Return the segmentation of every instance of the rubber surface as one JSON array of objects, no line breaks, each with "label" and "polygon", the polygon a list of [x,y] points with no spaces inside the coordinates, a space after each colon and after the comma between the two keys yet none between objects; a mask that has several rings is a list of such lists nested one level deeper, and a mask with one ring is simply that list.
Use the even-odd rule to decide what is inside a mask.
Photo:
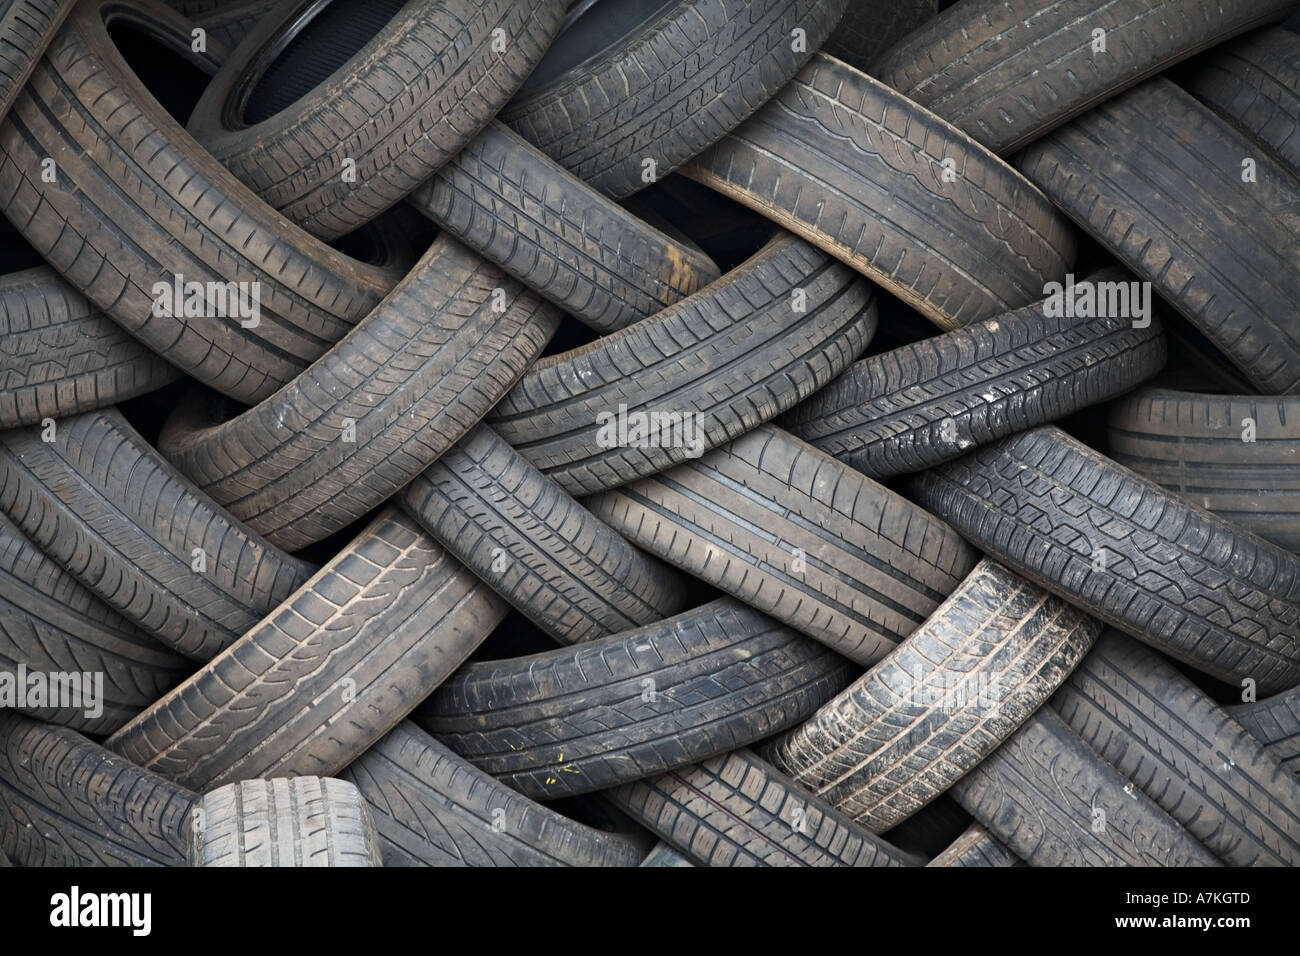
[{"label": "rubber surface", "polygon": [[1011,851],[978,822],[973,824],[955,841],[926,865],[934,867],[1010,867],[1024,864]]},{"label": "rubber surface", "polygon": [[885,4],[875,0],[849,0],[844,16],[821,48],[822,52],[841,60],[857,69],[870,73],[872,65],[882,53],[938,14],[940,5],[939,0],[901,0]]},{"label": "rubber surface", "polygon": [[4,50],[0,58],[0,118],[5,115],[63,21],[75,4],[75,0],[6,0],[0,11],[0,49]]},{"label": "rubber surface", "polygon": [[1229,707],[1228,711],[1232,718],[1246,728],[1288,770],[1300,779],[1300,687],[1264,699]]}]

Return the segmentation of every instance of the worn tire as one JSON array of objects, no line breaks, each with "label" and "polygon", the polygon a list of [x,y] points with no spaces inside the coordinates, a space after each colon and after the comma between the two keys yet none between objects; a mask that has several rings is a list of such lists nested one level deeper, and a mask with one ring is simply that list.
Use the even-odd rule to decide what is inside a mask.
[{"label": "worn tire", "polygon": [[869,76],[820,53],[753,117],[683,169],[682,173],[754,209],[861,272],[943,328],[951,329],[1035,302],[1044,295],[1044,282],[1063,278],[1075,255],[1074,229],[1024,177],[962,133]]},{"label": "worn tire", "polygon": [[[664,867],[687,868],[696,866],[688,858],[680,854],[668,844],[662,841],[657,844],[639,865],[643,867]],[[2,860],[0,865],[4,865]]]},{"label": "worn tire", "polygon": [[[1292,0],[1117,0],[961,0],[883,54],[869,72],[999,153],[1007,155],[1109,97],[1195,53],[1253,27],[1283,17]],[[1105,51],[1093,52],[1095,29],[1105,31]]]},{"label": "worn tire", "polygon": [[[106,409],[55,422],[53,441],[44,441],[39,426],[0,432],[0,508],[29,538],[97,596],[157,640],[183,655],[203,662],[229,646],[311,576],[311,566],[279,551],[220,507],[157,454],[116,409]],[[197,561],[207,570],[194,570]]]},{"label": "worn tire", "polygon": [[[470,141],[508,101],[541,58],[561,25],[564,0],[536,0],[525,5],[504,0],[419,0],[373,6],[380,18],[393,11],[371,36],[358,29],[362,11],[289,0],[261,19],[216,73],[189,120],[188,129],[221,162],[260,197],[311,234],[330,240],[351,232],[404,198]],[[253,100],[266,83],[302,94],[288,104],[283,93],[264,108]],[[318,28],[335,31],[308,47]],[[301,59],[304,46],[314,51],[316,63]],[[353,160],[350,180],[344,177],[344,158]],[[501,30],[506,51],[493,50]],[[322,62],[335,69],[322,77]]]},{"label": "worn tire", "polygon": [[923,622],[958,586],[978,557],[954,531],[908,501],[778,428],[762,426],[699,458],[587,500],[594,514],[636,545],[866,666],[885,656]]},{"label": "worn tire", "polygon": [[[1263,393],[1300,392],[1300,323],[1294,320],[1294,303],[1300,300],[1300,179],[1231,126],[1166,79],[1156,78],[1124,93],[1033,144],[1019,156],[1018,167],[1070,216],[1210,339]],[[1256,182],[1242,182],[1243,157],[1256,159]]]},{"label": "worn tire", "polygon": [[[614,198],[623,198],[645,187],[643,162],[653,161],[654,179],[661,179],[740,123],[788,81],[824,41],[844,11],[847,0],[674,0],[657,4],[655,13],[600,50],[559,75],[526,86],[501,115],[504,122],[592,187]],[[791,37],[793,28],[805,30],[806,46],[796,52]],[[562,34],[550,55],[562,55],[567,38]],[[598,3],[586,17],[605,13]],[[545,59],[538,74],[546,75]]]},{"label": "worn tire", "polygon": [[3,51],[0,61],[0,119],[5,116],[65,18],[76,4],[76,0],[7,0],[0,12],[0,47]]},{"label": "worn tire", "polygon": [[926,865],[933,867],[992,867],[997,868],[1024,865],[1022,861],[982,825],[976,822],[972,824],[959,838]]},{"label": "worn tire", "polygon": [[906,0],[885,4],[877,0],[849,0],[845,15],[821,47],[821,51],[865,72],[872,72],[871,68],[880,55],[939,14],[940,0]]},{"label": "worn tire", "polygon": [[[1205,509],[1292,552],[1300,551],[1300,397],[1284,396],[1215,395],[1147,387],[1113,405],[1109,415],[1109,444],[1111,456],[1119,463]],[[1255,433],[1246,441],[1248,423],[1253,423]]]},{"label": "worn tire", "polygon": [[946,520],[981,550],[1102,620],[1207,673],[1235,684],[1246,677],[1255,680],[1262,694],[1300,684],[1300,559],[1186,502],[1087,447],[1053,426],[1043,426],[991,445],[911,480],[914,497],[926,508]]},{"label": "worn tire", "polygon": [[160,450],[197,485],[276,546],[293,551],[320,540],[370,513],[431,464],[505,395],[547,344],[561,317],[554,308],[448,237],[439,237],[407,278],[354,330],[293,382],[253,409],[222,423],[209,423],[196,405],[171,418],[159,442]]},{"label": "worn tire", "polygon": [[[840,373],[865,347],[875,329],[876,315],[872,290],[867,282],[797,238],[783,233],[716,283],[649,318],[578,349],[538,360],[487,419],[489,424],[541,471],[574,496],[592,493],[662,470],[750,430],[806,397]],[[678,416],[677,436],[650,435],[640,444],[607,440],[606,426],[617,435],[623,405],[628,416],[658,413]]]},{"label": "worn tire", "polygon": [[1227,708],[1231,717],[1243,726],[1292,774],[1300,779],[1300,685],[1293,689],[1262,700],[1237,705]]},{"label": "worn tire", "polygon": [[463,668],[416,711],[415,720],[459,754],[508,785],[537,800],[611,787],[729,751],[780,731],[807,716],[848,682],[853,668],[846,660],[739,603],[723,598],[662,622],[568,648],[504,661],[477,663]]},{"label": "worn tire", "polygon": [[[973,447],[1064,416],[1132,389],[1164,366],[1167,347],[1160,323],[1153,319],[1146,328],[1135,328],[1131,319],[1122,317],[1070,318],[1045,316],[1042,302],[858,361],[836,380],[778,419],[778,423],[809,443],[871,477],[882,478],[929,468],[965,453]],[[1123,272],[1095,273],[1089,281],[1122,281]]]},{"label": "worn tire", "polygon": [[716,265],[699,249],[666,235],[582,182],[502,124],[494,121],[471,143],[408,198],[409,203],[463,243],[594,330],[603,333],[613,332],[660,310],[708,285],[720,275]]}]

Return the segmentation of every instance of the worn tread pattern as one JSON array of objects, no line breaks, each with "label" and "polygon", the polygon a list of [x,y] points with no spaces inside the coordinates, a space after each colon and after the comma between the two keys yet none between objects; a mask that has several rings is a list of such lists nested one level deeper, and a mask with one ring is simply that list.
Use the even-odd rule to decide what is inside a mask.
[{"label": "worn tread pattern", "polygon": [[[639,865],[643,867],[668,867],[683,868],[696,866],[689,859],[681,854],[667,843],[661,841],[656,844],[645,858]],[[0,865],[4,865],[4,861],[0,859]]]},{"label": "worn tread pattern", "polygon": [[881,54],[938,14],[940,0],[906,0],[884,4],[876,0],[849,0],[845,15],[821,47],[822,51],[864,72],[872,72],[871,68]]},{"label": "worn tread pattern", "polygon": [[6,0],[0,8],[0,118],[4,117],[69,12],[75,5],[76,0]]},{"label": "worn tread pattern", "polygon": [[1023,865],[1023,862],[981,824],[975,822],[956,840],[926,865],[933,867],[1007,867]]},{"label": "worn tread pattern", "polygon": [[791,726],[811,713],[847,683],[854,668],[839,656],[732,599],[720,599],[665,621],[577,646],[510,660],[472,664],[462,669],[417,710],[414,719],[452,749],[506,784],[537,800],[611,787],[741,747]]},{"label": "worn tread pattern", "polygon": [[1300,640],[1295,633],[1300,612],[1300,559],[1181,499],[1096,452],[1053,426],[1041,426],[974,452],[911,480],[912,495],[927,509],[945,519],[981,550],[1107,623],[1207,673],[1234,684],[1250,677],[1264,694],[1300,684]]},{"label": "worn tread pattern", "polygon": [[1300,685],[1291,690],[1263,700],[1240,704],[1227,708],[1231,717],[1247,729],[1287,769],[1300,779]]},{"label": "worn tread pattern", "polygon": [[956,587],[975,564],[977,556],[953,530],[901,497],[778,428],[762,426],[699,458],[586,500],[593,513],[635,544],[861,664],[875,663],[915,630]]},{"label": "worn tread pattern", "polygon": [[682,173],[754,209],[868,276],[941,327],[951,329],[1035,302],[1042,297],[1044,282],[1063,278],[1075,255],[1074,228],[1031,183],[969,137],[872,78],[825,54],[817,54],[795,78],[750,119],[684,168]]}]

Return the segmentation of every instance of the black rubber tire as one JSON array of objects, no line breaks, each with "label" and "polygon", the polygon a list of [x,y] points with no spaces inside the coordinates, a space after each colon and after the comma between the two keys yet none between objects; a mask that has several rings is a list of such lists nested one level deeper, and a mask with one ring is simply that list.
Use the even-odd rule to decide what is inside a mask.
[{"label": "black rubber tire", "polygon": [[[1290,551],[1300,551],[1300,397],[1202,394],[1146,387],[1112,406],[1109,416],[1109,448],[1114,460],[1207,510]],[[1248,422],[1253,423],[1253,440],[1246,442]]]},{"label": "black rubber tire", "polygon": [[1039,710],[993,754],[954,785],[951,791],[959,803],[1015,854],[1032,866],[1154,866],[1175,867],[1220,865],[1217,859],[1166,813],[1084,743],[1049,706]]},{"label": "black rubber tire", "polygon": [[1191,64],[1184,87],[1204,103],[1270,150],[1295,174],[1300,175],[1300,36],[1288,30],[1273,28],[1254,32],[1217,49]]},{"label": "black rubber tire", "polygon": [[561,643],[574,644],[649,624],[683,610],[688,588],[676,571],[639,551],[525,459],[489,428],[480,424],[413,481],[401,494],[401,505],[446,548],[520,612]]},{"label": "black rubber tire", "polygon": [[18,866],[185,866],[189,817],[196,795],[111,753],[77,733],[0,710],[0,847]]},{"label": "black rubber tire", "polygon": [[[526,86],[500,117],[524,137],[592,187],[613,198],[623,198],[645,187],[644,162],[653,161],[653,180],[660,180],[741,123],[787,82],[826,39],[848,4],[843,0],[671,0],[600,51],[546,82]],[[550,55],[563,57],[570,38],[562,34]],[[806,45],[796,51],[793,30],[804,30]],[[602,4],[597,4],[587,16],[603,16]]]},{"label": "black rubber tire", "polygon": [[505,615],[506,606],[399,511],[384,509],[357,537],[304,586],[230,648],[111,737],[105,745],[143,767],[198,790],[253,777],[336,774],[390,730],[457,667]]},{"label": "black rubber tire", "polygon": [[90,734],[110,734],[191,673],[192,665],[149,638],[112,610],[30,542],[0,514],[0,670],[16,676],[18,667],[45,674],[80,674],[84,689],[86,678],[102,680],[102,698],[82,702],[99,706],[103,712],[97,717],[86,716],[85,710],[54,705],[16,707],[26,715]]},{"label": "black rubber tire", "polygon": [[[1155,78],[1111,100],[1029,147],[1018,158],[1018,166],[1068,214],[1209,338],[1264,393],[1300,392],[1300,322],[1294,321],[1294,304],[1300,300],[1300,179],[1231,126],[1165,78]],[[1243,182],[1243,158],[1255,158],[1257,182]]]},{"label": "black rubber tire", "polygon": [[[137,78],[110,40],[103,15],[126,18],[189,48],[189,23],[144,0],[87,0],[76,6],[0,128],[0,211],[19,228],[30,245],[84,295],[156,353],[209,386],[243,403],[256,403],[287,383],[376,305],[399,276],[395,268],[365,265],[309,237],[259,201],[180,127]],[[154,285],[172,286],[178,274],[187,282],[257,282],[261,311],[257,327],[244,328],[237,317],[192,319],[154,315]],[[43,183],[41,161],[55,158],[57,182]]]},{"label": "black rubber tire", "polygon": [[159,441],[160,450],[203,490],[275,545],[291,552],[322,539],[372,512],[442,454],[509,391],[548,342],[560,322],[558,311],[447,236],[437,238],[416,267],[368,317],[292,383],[256,407],[220,424],[210,422],[195,403],[170,419]]},{"label": "black rubber tire", "polygon": [[662,232],[592,189],[502,124],[494,121],[471,143],[409,197],[409,203],[448,232],[584,324],[601,333],[612,332],[656,312],[701,289],[720,276],[717,267],[703,252]]},{"label": "black rubber tire", "polygon": [[[1293,0],[987,0],[961,0],[882,55],[869,72],[911,99],[943,117],[1001,155],[1011,153],[1100,102],[1191,55],[1257,25],[1282,18]],[[1105,31],[1105,51],[1094,52],[1095,29]]]},{"label": "black rubber tire", "polygon": [[639,865],[645,853],[630,841],[572,820],[513,791],[447,749],[410,721],[404,721],[339,775],[357,786],[376,820],[386,866],[602,866],[629,867]]},{"label": "black rubber tire", "polygon": [[382,865],[380,842],[369,809],[354,784],[343,780],[310,776],[251,780],[228,784],[204,794],[192,810],[188,856],[191,867],[377,867]]},{"label": "black rubber tire", "polygon": [[[659,842],[639,865],[643,867],[665,867],[686,868],[696,866],[689,859],[679,853],[665,842]],[[1,859],[0,865],[5,865]]]},{"label": "black rubber tire", "polygon": [[864,827],[878,833],[893,828],[933,800],[998,747],[1031,714],[1048,699],[1092,645],[1101,627],[1087,616],[985,558],[914,635],[801,726],[770,744],[768,754],[773,763],[800,784]]},{"label": "black rubber tire", "polygon": [[58,418],[104,407],[157,389],[178,378],[178,372],[92,306],[50,269],[41,267],[0,275],[0,429],[37,424],[46,418]]},{"label": "black rubber tire", "polygon": [[1073,227],[1024,177],[965,135],[872,78],[825,54],[817,54],[793,80],[745,123],[683,169],[682,173],[765,215],[871,278],[944,329],[954,328],[1040,300],[1046,282],[1063,278],[1074,259],[1075,243]]},{"label": "black rubber tire", "polygon": [[[1161,325],[1154,317],[1146,328],[1136,328],[1129,317],[1078,318],[1046,317],[1042,302],[860,360],[835,381],[778,419],[778,423],[814,446],[871,477],[882,478],[925,469],[964,454],[973,447],[1064,416],[1130,390],[1161,369],[1167,354]],[[1122,271],[1108,271],[1090,276],[1088,282],[1125,281]]]},{"label": "black rubber tire", "polygon": [[[398,8],[396,3],[330,11],[328,3],[288,0],[263,17],[215,75],[190,117],[188,129],[222,163],[265,201],[313,235],[329,240],[350,233],[404,198],[473,139],[511,97],[540,60],[561,25],[565,0],[411,0]],[[249,112],[261,87],[268,83],[302,93],[293,103],[280,103],[268,117]],[[314,49],[317,60],[309,63],[294,55],[294,47]],[[361,23],[373,13],[373,34]],[[277,69],[299,70],[299,76],[277,74]],[[337,67],[322,77],[322,63]],[[318,28],[336,31],[323,37],[315,34]],[[505,51],[493,49],[501,39]]]},{"label": "black rubber tire", "polygon": [[699,458],[586,500],[593,513],[636,545],[865,666],[881,659],[917,628],[947,598],[976,563],[977,555],[952,529],[898,495],[777,428],[761,426]]},{"label": "black rubber tire", "polygon": [[1107,632],[1052,699],[1056,711],[1080,737],[1226,864],[1234,866],[1295,866],[1300,857],[1300,783],[1239,724],[1163,657],[1114,630]]},{"label": "black rubber tire", "polygon": [[[648,319],[575,350],[538,360],[490,415],[487,422],[534,465],[573,495],[589,494],[659,471],[746,432],[800,401],[839,374],[864,349],[875,329],[876,313],[871,285],[799,239],[783,233],[717,282]],[[629,415],[679,414],[678,436],[669,431],[668,447],[629,447],[603,437],[602,415],[615,434],[622,405]],[[642,444],[662,440],[657,432]]]},{"label": "black rubber tire", "polygon": [[1043,426],[991,445],[911,480],[913,495],[922,505],[951,524],[981,550],[1100,619],[1202,671],[1235,684],[1248,677],[1266,694],[1300,683],[1300,559],[1184,501],[1089,448],[1053,426]]},{"label": "black rubber tire", "polygon": [[4,117],[67,15],[76,4],[76,0],[7,0],[0,8],[0,62],[0,118]]},{"label": "black rubber tire", "polygon": [[233,643],[309,578],[312,567],[279,551],[220,507],[159,456],[116,409],[104,409],[55,422],[53,441],[44,442],[40,426],[0,432],[0,508],[33,542],[107,604],[168,647],[195,660],[205,661]]},{"label": "black rubber tire", "polygon": [[977,822],[972,824],[959,838],[926,865],[933,867],[1008,867],[1024,865],[1022,861],[982,825]]},{"label": "black rubber tire", "polygon": [[1232,718],[1243,726],[1293,775],[1300,779],[1300,685],[1289,691],[1278,694],[1263,700],[1233,706],[1227,709]]},{"label": "black rubber tire", "polygon": [[890,867],[919,865],[923,863],[861,828],[820,799],[800,789],[787,776],[744,748],[615,789],[609,795],[620,807],[700,865],[714,867],[789,866],[832,867]]},{"label": "black rubber tire", "polygon": [[[224,47],[227,52],[235,50],[248,33],[279,4],[279,0],[238,0],[232,2],[223,3],[208,11],[200,11],[189,15],[196,27],[201,27],[206,31],[209,43],[214,39]],[[182,8],[181,15],[187,15]]]},{"label": "black rubber tire", "polygon": [[846,12],[821,49],[825,53],[843,61],[857,69],[868,72],[882,53],[939,14],[939,0],[898,0],[885,4],[878,0],[849,0]]},{"label": "black rubber tire", "polygon": [[847,683],[855,669],[841,657],[732,599],[721,599],[662,622],[569,648],[503,661],[472,664],[462,669],[415,712],[415,720],[464,758],[529,797],[547,799],[611,787],[736,749],[784,729],[806,717]]}]

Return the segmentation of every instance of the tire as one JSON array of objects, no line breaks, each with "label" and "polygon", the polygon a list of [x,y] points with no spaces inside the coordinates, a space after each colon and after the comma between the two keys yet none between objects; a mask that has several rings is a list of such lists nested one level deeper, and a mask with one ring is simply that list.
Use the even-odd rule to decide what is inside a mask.
[{"label": "tire", "polygon": [[195,808],[189,848],[189,864],[200,867],[377,867],[382,865],[380,844],[373,819],[357,788],[344,780],[306,776],[288,778],[250,780],[229,784],[204,794]]},{"label": "tire", "polygon": [[[262,199],[313,235],[330,240],[350,233],[401,200],[464,147],[507,102],[541,58],[560,26],[564,0],[537,0],[523,5],[506,0],[419,0],[341,7],[290,0],[263,17],[217,72],[191,116],[188,128],[207,149]],[[503,38],[505,50],[494,49]]]},{"label": "tire", "polygon": [[[293,227],[239,183],[168,115],[118,54],[105,26],[104,13],[144,23],[150,32],[189,43],[189,23],[141,0],[88,0],[77,5],[0,128],[0,211],[18,226],[30,245],[92,302],[152,350],[198,380],[240,402],[255,404],[292,379],[378,303],[398,277],[394,268],[370,266],[339,253]],[[259,290],[258,325],[245,329],[237,316],[190,319],[152,313],[169,311],[161,288],[173,288],[178,274],[187,282],[219,283],[244,282],[236,290],[251,314],[253,289]],[[41,182],[42,158],[56,158],[56,183]],[[217,311],[216,297],[203,311]]]},{"label": "tire", "polygon": [[[738,436],[793,405],[835,377],[864,349],[876,325],[875,305],[870,285],[799,239],[782,234],[718,282],[654,316],[583,347],[537,361],[487,419],[496,432],[571,495],[591,494],[662,470]],[[651,412],[677,417],[654,433],[635,438],[638,420],[649,424]]]},{"label": "tire", "polygon": [[74,731],[44,724],[19,715],[0,712],[0,847],[18,866],[185,866],[189,815],[196,795],[105,750]]},{"label": "tire", "polygon": [[849,681],[852,668],[847,661],[751,609],[724,598],[668,620],[578,646],[510,660],[472,664],[462,669],[415,712],[415,720],[449,747],[508,786],[536,799],[547,799],[611,787],[736,749],[798,723]]},{"label": "tire", "polygon": [[106,409],[55,422],[52,441],[43,441],[44,428],[23,428],[0,433],[0,507],[21,531],[94,594],[168,648],[203,662],[228,647],[311,576],[311,566],[279,551],[216,504],[159,456],[115,409]]},{"label": "tire", "polygon": [[954,796],[990,832],[1030,866],[1219,866],[1217,859],[1176,822],[1092,750],[1048,707],[1033,715],[1009,740],[951,789]]},{"label": "tire", "polygon": [[931,867],[1009,867],[1025,865],[1011,851],[978,822],[973,824],[952,844],[927,864]]},{"label": "tire", "polygon": [[1292,774],[1300,779],[1300,687],[1262,700],[1226,708],[1230,716],[1244,727]]},{"label": "tire", "polygon": [[770,744],[770,760],[798,783],[871,832],[879,833],[894,827],[940,795],[1005,741],[1056,689],[1091,646],[1100,627],[1083,614],[990,561],[984,559],[914,635],[801,726]]},{"label": "tire", "polygon": [[592,189],[502,124],[494,121],[469,145],[408,198],[411,205],[474,250],[590,328],[604,334],[623,328],[705,287],[720,276],[717,267],[703,252],[662,232]]},{"label": "tire", "polygon": [[176,370],[125,332],[121,327],[90,306],[84,298],[47,268],[34,268],[0,276],[0,428],[36,425],[46,418],[59,418],[109,406],[159,388],[178,378]]},{"label": "tire", "polygon": [[256,777],[336,774],[389,731],[469,655],[505,614],[505,605],[399,512],[386,508],[330,563],[233,646],[109,738],[105,745],[134,763],[198,791]]},{"label": "tire", "polygon": [[[1281,18],[1291,0],[1091,0],[1085,4],[1068,0],[962,0],[884,53],[869,72],[901,93],[952,123],[997,153],[1007,155],[1108,98],[1187,57],[1261,23]],[[1095,30],[1103,30],[1105,49],[1097,52]]]},{"label": "tire", "polygon": [[[180,681],[193,669],[189,662],[169,652],[119,616],[25,538],[7,519],[0,515],[0,672],[8,672],[15,682],[11,690],[25,684],[17,668],[48,675],[80,675],[80,692],[85,695],[88,680],[94,700],[82,698],[83,708],[61,706],[51,699],[41,705],[18,706],[15,700],[4,703],[30,716],[89,734],[110,734]],[[87,715],[86,711],[99,709],[99,715]]]},{"label": "tire", "polygon": [[[659,842],[639,865],[643,867],[695,867],[693,863],[664,842]],[[3,861],[0,861],[0,865],[4,865]]]},{"label": "tire", "polygon": [[821,48],[822,52],[834,57],[863,72],[871,72],[871,67],[882,53],[939,14],[939,0],[911,0],[885,5],[876,0],[850,0],[844,17]]},{"label": "tire", "polygon": [[1111,456],[1120,464],[1209,511],[1292,552],[1300,551],[1300,397],[1280,396],[1272,398],[1244,395],[1211,395],[1147,387],[1112,406],[1108,420]]},{"label": "tire", "polygon": [[578,823],[511,790],[448,750],[409,721],[403,721],[340,775],[357,786],[376,821],[386,866],[637,866],[645,853],[628,840]]},{"label": "tire", "polygon": [[977,556],[954,531],[899,496],[776,427],[762,426],[699,458],[587,500],[593,513],[636,545],[865,666],[889,653],[938,607],[976,563]]},{"label": "tire", "polygon": [[[1264,394],[1300,391],[1300,327],[1287,319],[1300,295],[1300,179],[1168,80],[1155,78],[1119,96],[1032,145],[1019,156],[1018,165],[1052,200],[1210,339]],[[1256,182],[1243,182],[1242,157],[1257,159]]]},{"label": "tire", "polygon": [[5,52],[0,59],[0,118],[5,116],[60,26],[75,4],[75,0],[9,0],[0,11],[0,48]]},{"label": "tire", "polygon": [[[835,381],[778,419],[778,423],[814,446],[870,477],[883,478],[923,470],[964,454],[973,447],[1067,415],[1130,390],[1160,370],[1167,355],[1162,325],[1154,318],[1146,328],[1135,328],[1131,319],[1122,317],[1072,318],[1046,316],[1042,302],[858,361]],[[1118,269],[1089,276],[1091,282],[1124,281]]]},{"label": "tire", "polygon": [[442,454],[509,391],[554,333],[560,317],[557,311],[450,238],[439,237],[407,278],[355,329],[295,381],[257,407],[220,424],[210,423],[195,404],[170,420],[159,442],[160,450],[196,484],[274,545],[293,552],[324,538],[372,512]]},{"label": "tire", "polygon": [[820,53],[788,85],[751,118],[682,170],[684,174],[759,212],[862,273],[946,330],[1033,303],[1043,296],[1045,282],[1063,278],[1074,259],[1073,227],[1020,174],[958,131],[865,74]]},{"label": "tire", "polygon": [[1208,674],[1235,684],[1249,677],[1264,694],[1300,683],[1300,640],[1295,635],[1300,606],[1300,559],[1174,496],[1048,425],[994,444],[911,480],[913,495],[921,505],[946,520],[985,553],[1119,629]]},{"label": "tire", "polygon": [[1161,656],[1117,632],[1109,630],[1052,699],[1056,711],[1081,738],[1220,859],[1230,866],[1294,866],[1300,856],[1300,784],[1250,734]]},{"label": "tire", "polygon": [[1276,28],[1257,31],[1223,46],[1190,65],[1184,87],[1225,119],[1265,146],[1295,174],[1300,174],[1300,37],[1288,30]]},{"label": "tire", "polygon": [[243,39],[256,25],[279,5],[279,0],[246,0],[242,2],[225,3],[210,11],[193,14],[194,25],[206,30],[209,40],[214,38],[228,51],[234,51]]},{"label": "tire", "polygon": [[612,790],[611,798],[627,812],[700,865],[715,867],[768,866],[819,866],[880,867],[917,866],[921,862],[862,829],[822,801],[802,790],[766,761],[743,749]]},{"label": "tire", "polygon": [[677,572],[638,550],[533,466],[487,426],[478,426],[401,492],[401,504],[414,519],[512,606],[561,644],[575,644],[653,623],[683,610],[689,587]]},{"label": "tire", "polygon": [[[643,173],[649,160],[652,180],[660,180],[738,125],[788,82],[830,33],[844,11],[848,0],[672,0],[654,4],[654,14],[629,27],[609,44],[554,77],[546,60],[537,69],[542,82],[530,82],[502,113],[502,119],[535,146],[597,190],[618,200],[647,186]],[[572,33],[560,36],[547,58],[571,57]],[[628,4],[596,5],[584,17],[620,16]],[[797,51],[791,34],[796,28],[805,31],[806,44]]]}]

